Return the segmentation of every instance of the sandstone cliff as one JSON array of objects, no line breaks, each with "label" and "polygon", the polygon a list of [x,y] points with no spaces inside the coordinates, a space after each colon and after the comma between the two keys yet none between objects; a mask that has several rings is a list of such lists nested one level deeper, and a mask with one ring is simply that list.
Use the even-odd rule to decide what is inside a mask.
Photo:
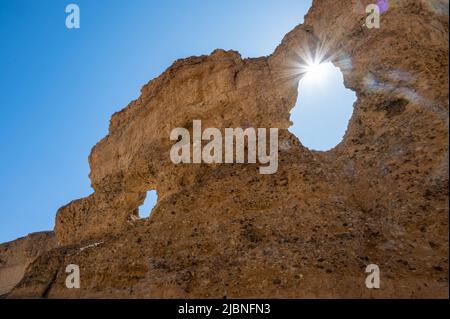
[{"label": "sandstone cliff", "polygon": [[0,244],[0,296],[9,292],[22,278],[28,265],[32,262],[40,255],[56,247],[56,240],[53,232],[42,232],[40,233],[35,233],[8,243]]},{"label": "sandstone cliff", "polygon": [[[288,297],[448,297],[448,1],[400,0],[382,16],[381,29],[368,29],[363,26],[366,16],[364,10],[354,10],[358,3],[367,4],[372,1],[316,0],[302,25],[290,32],[271,56],[254,59],[242,59],[238,52],[217,50],[210,55],[179,60],[160,76],[143,87],[141,96],[112,118],[108,135],[94,147],[89,158],[92,185],[95,191],[90,197],[75,201],[57,211],[55,231],[58,247],[40,255],[8,297],[123,297],[128,298],[183,297]],[[302,146],[299,140],[287,131],[290,125],[290,111],[302,93],[297,91],[299,78],[298,65],[307,49],[319,49],[326,50],[328,58],[343,71],[346,86],[356,92],[358,98],[344,141],[330,152],[313,152]],[[205,127],[276,127],[280,129],[279,172],[274,175],[260,175],[256,165],[173,165],[169,158],[171,129],[178,127],[189,127],[194,119],[202,120]],[[158,190],[158,203],[150,219],[139,221],[137,211],[149,189]],[[382,290],[367,290],[364,284],[366,265],[378,264],[382,272]],[[65,266],[76,263],[81,269],[81,289],[68,290],[65,286]]]}]

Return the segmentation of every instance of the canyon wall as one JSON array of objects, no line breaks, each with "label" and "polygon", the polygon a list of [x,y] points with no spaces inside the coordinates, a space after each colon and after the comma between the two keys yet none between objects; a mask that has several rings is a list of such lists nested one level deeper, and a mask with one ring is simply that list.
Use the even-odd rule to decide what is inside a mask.
[{"label": "canyon wall", "polygon": [[[399,0],[381,16],[381,29],[369,29],[364,26],[367,14],[363,8],[372,1],[342,0],[316,0],[303,23],[287,34],[273,54],[267,57],[243,59],[238,52],[218,50],[207,56],[193,57],[177,61],[160,76],[143,87],[141,96],[112,117],[108,135],[94,147],[89,158],[93,195],[62,207],[57,213],[55,231],[58,247],[41,254],[30,266],[9,297],[85,298],[90,297],[154,298],[341,297],[347,298],[426,297],[448,297],[448,1]],[[346,87],[355,91],[358,98],[344,141],[330,152],[315,152],[306,148],[289,131],[291,110],[299,98],[301,108],[302,92],[297,92],[301,74],[299,66],[307,53],[318,51],[342,70]],[[259,165],[228,164],[174,165],[170,159],[170,132],[177,127],[192,128],[192,120],[201,120],[204,127],[228,128],[269,127],[280,128],[279,171],[272,175],[259,175]],[[158,190],[158,203],[149,219],[139,219],[138,210],[148,190]],[[365,287],[365,267],[376,263],[382,270],[382,289],[370,290]],[[80,265],[81,289],[67,289],[65,267],[70,264]]]},{"label": "canyon wall", "polygon": [[27,236],[8,243],[0,244],[0,297],[12,290],[17,283],[22,279],[28,265],[36,259],[40,255],[56,247],[56,240],[53,232],[42,232],[38,233],[34,233]]}]

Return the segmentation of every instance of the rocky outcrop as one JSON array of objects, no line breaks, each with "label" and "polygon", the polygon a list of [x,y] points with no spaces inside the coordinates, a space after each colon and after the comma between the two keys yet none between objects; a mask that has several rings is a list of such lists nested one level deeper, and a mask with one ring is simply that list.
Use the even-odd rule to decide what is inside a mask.
[{"label": "rocky outcrop", "polygon": [[38,233],[34,233],[27,236],[8,243],[0,244],[0,296],[9,292],[22,278],[28,265],[32,262],[40,255],[56,247],[56,240],[53,232],[42,232]]},{"label": "rocky outcrop", "polygon": [[[382,15],[381,29],[364,28],[366,1],[317,0],[302,24],[289,33],[271,56],[255,59],[242,59],[238,52],[217,50],[210,55],[179,60],[159,77],[143,87],[141,97],[111,118],[109,134],[94,147],[89,159],[92,185],[95,191],[90,197],[72,202],[58,211],[55,230],[59,247],[40,256],[29,268],[24,278],[11,293],[9,297],[127,297],[131,298],[264,297],[448,297],[448,4],[444,1],[399,1]],[[311,152],[288,132],[291,110],[302,93],[297,91],[300,75],[299,66],[308,50],[319,51],[343,71],[346,86],[357,93],[355,110],[343,142],[330,152]],[[170,131],[177,127],[191,128],[193,120],[202,120],[204,127],[274,127],[280,129],[279,171],[273,175],[259,175],[258,165],[174,165],[170,160]],[[149,189],[158,190],[158,203],[150,219],[139,221],[137,211]],[[365,286],[365,269],[368,264],[378,264],[382,272],[382,290],[368,290]],[[76,263],[81,269],[81,289],[66,289],[65,266]]]}]

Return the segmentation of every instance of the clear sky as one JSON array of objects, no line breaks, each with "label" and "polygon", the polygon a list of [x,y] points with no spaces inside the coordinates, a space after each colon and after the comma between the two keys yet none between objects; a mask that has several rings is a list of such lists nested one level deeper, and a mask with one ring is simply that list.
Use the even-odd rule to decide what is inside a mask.
[{"label": "clear sky", "polygon": [[299,96],[297,100],[297,104],[291,112],[291,119],[294,124],[289,130],[299,138],[303,145],[313,150],[322,151],[326,151],[333,148],[341,142],[348,126],[349,121],[353,113],[353,105],[356,100],[356,94],[352,91],[345,88],[343,76],[342,72],[330,62],[321,64],[318,70],[309,73],[300,81],[299,88]]},{"label": "clear sky", "polygon": [[[142,86],[165,70],[177,59],[193,55],[209,54],[216,48],[239,50],[244,57],[256,57],[270,54],[288,31],[302,22],[312,0],[188,0],[153,1],[145,0],[78,0],[12,1],[0,0],[0,151],[0,242],[8,241],[32,232],[53,229],[56,209],[75,199],[89,195],[92,191],[88,177],[89,168],[87,159],[91,149],[106,134],[111,115],[138,97]],[[79,5],[81,12],[81,29],[69,30],[65,28],[65,6],[71,3]]]}]

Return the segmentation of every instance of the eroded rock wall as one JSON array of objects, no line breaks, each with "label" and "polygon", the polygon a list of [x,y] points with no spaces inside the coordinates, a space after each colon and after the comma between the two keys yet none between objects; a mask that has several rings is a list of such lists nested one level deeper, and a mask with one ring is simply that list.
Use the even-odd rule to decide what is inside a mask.
[{"label": "eroded rock wall", "polygon": [[10,292],[14,287],[22,279],[28,265],[36,259],[40,255],[56,247],[56,242],[54,232],[41,232],[39,233],[34,233],[27,236],[8,243],[0,244],[0,296]]},{"label": "eroded rock wall", "polygon": [[[141,97],[112,117],[109,133],[93,150],[89,158],[94,194],[60,209],[57,215],[55,233],[60,247],[39,257],[10,296],[79,297],[235,297],[448,297],[448,1],[399,1],[382,16],[381,29],[364,28],[366,1],[316,0],[302,25],[289,33],[271,56],[255,59],[242,59],[238,52],[218,50],[210,55],[179,60],[159,77],[143,87]],[[346,86],[356,92],[358,98],[344,141],[327,153],[313,152],[303,147],[298,139],[287,131],[290,125],[290,111],[302,94],[298,94],[299,64],[307,50],[323,49],[326,57],[342,69]],[[171,130],[177,127],[191,128],[192,120],[202,120],[204,127],[276,127],[280,129],[279,171],[273,175],[260,175],[256,165],[173,165],[168,154],[173,144],[169,139]],[[158,204],[149,220],[137,220],[137,210],[149,188],[158,190]],[[382,268],[382,289],[374,291],[365,288],[365,267],[373,262]],[[65,266],[73,263],[81,266],[82,289],[68,290],[65,286]]]}]

